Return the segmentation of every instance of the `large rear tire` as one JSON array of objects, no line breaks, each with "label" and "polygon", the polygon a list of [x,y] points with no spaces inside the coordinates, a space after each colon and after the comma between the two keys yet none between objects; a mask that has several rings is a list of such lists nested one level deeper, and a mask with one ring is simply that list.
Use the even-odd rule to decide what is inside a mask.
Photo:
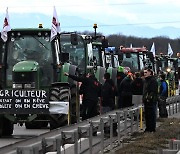
[{"label": "large rear tire", "polygon": [[[70,98],[70,93],[68,88],[63,87],[57,88],[59,87],[55,87],[51,89],[50,94],[50,101],[60,101],[69,102]],[[55,115],[51,115],[50,124],[50,128],[51,130],[68,124],[68,115],[66,114],[53,114]]]},{"label": "large rear tire", "polygon": [[9,120],[2,116],[1,118],[0,116],[0,136],[9,136],[13,134],[14,126],[14,124]]}]

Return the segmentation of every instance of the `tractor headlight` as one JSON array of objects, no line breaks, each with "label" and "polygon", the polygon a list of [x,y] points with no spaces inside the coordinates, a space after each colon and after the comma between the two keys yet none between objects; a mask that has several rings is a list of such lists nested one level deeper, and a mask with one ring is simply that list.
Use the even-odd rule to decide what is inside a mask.
[{"label": "tractor headlight", "polygon": [[22,87],[22,84],[13,84],[13,88],[22,89],[23,85]]},{"label": "tractor headlight", "polygon": [[169,72],[172,70],[169,68],[168,67],[166,71]]},{"label": "tractor headlight", "polygon": [[24,84],[24,87],[25,89],[28,88],[26,89],[31,88],[35,88],[35,83],[27,83],[29,84]]}]

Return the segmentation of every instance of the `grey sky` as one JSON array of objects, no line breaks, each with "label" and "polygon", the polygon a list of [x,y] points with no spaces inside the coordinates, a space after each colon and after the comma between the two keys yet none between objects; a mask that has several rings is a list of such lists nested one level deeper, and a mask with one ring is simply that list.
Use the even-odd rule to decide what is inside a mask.
[{"label": "grey sky", "polygon": [[[97,24],[103,22],[104,26],[111,25],[117,26],[120,25],[134,25],[147,26],[155,28],[159,28],[172,26],[180,29],[180,0],[125,0],[127,1],[121,0],[78,0],[74,1],[70,0],[32,0],[26,1],[28,0],[0,0],[0,21],[3,26],[4,15],[5,17],[6,8],[8,7],[10,22],[13,28],[13,22],[11,22],[11,15],[17,13],[22,15],[26,13],[33,14],[39,13],[44,14],[49,16],[50,21],[53,13],[53,7],[55,5],[58,16],[60,22],[63,15],[68,16],[76,16],[85,19],[94,20]],[[41,16],[37,16],[36,19],[41,19]],[[83,26],[87,26],[85,22]],[[51,26],[51,20],[49,26]],[[23,17],[26,18],[26,16]],[[31,20],[28,21],[31,22]]]}]

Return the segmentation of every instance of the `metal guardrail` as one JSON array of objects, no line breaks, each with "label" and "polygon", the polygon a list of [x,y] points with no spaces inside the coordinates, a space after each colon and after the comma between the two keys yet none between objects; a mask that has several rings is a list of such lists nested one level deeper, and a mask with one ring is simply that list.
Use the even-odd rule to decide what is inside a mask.
[{"label": "metal guardrail", "polygon": [[167,98],[166,102],[167,100],[168,109],[169,113],[168,111],[169,116],[170,116],[176,113],[180,112],[180,95],[178,95],[171,97]]},{"label": "metal guardrail", "polygon": [[[22,146],[17,148],[16,153],[19,154],[34,154],[41,153],[45,154],[49,151],[48,149],[50,148],[50,151],[54,151],[58,154],[60,154],[64,151],[66,153],[71,153],[75,154],[84,153],[88,151],[91,154],[93,154],[95,150],[101,151],[102,154],[104,150],[104,148],[108,145],[110,145],[110,150],[114,149],[113,148],[113,142],[118,141],[119,146],[121,143],[121,137],[132,133],[139,130],[139,111],[142,106],[138,106],[138,107],[129,108],[125,110],[121,111],[112,112],[103,116],[104,115],[100,116],[98,120],[89,120],[89,123],[83,126],[78,126],[78,124],[77,123],[77,128],[71,131],[64,131],[60,132],[57,136],[45,138],[42,139],[42,142],[27,146]],[[117,137],[113,137],[113,124],[117,122]],[[110,131],[109,137],[107,137],[104,131],[104,126],[109,127]],[[73,145],[69,148],[64,147],[68,144],[72,144]],[[93,132],[97,132],[97,136],[93,136]],[[136,116],[137,120],[134,120],[134,116]],[[85,142],[83,143],[83,147],[81,146],[82,142]],[[98,145],[98,148],[93,148]],[[81,141],[81,139],[85,140]]]},{"label": "metal guardrail", "polygon": [[179,149],[180,151],[180,140],[172,139],[174,140],[170,140],[169,143],[169,149],[159,149],[158,154],[175,154],[180,153]]},{"label": "metal guardrail", "polygon": [[[14,153],[7,153],[10,154],[37,154],[41,153],[44,154],[48,154],[48,150],[52,154],[53,150],[57,154],[65,153],[78,154],[90,152],[88,153],[92,154],[98,152],[104,153],[105,147],[110,146],[109,150],[113,150],[113,143],[117,141],[117,142],[120,147],[122,137],[131,134],[136,131],[142,130],[142,115],[138,116],[142,111],[143,106],[138,106],[130,108],[123,110],[118,110],[110,112],[104,115],[97,117],[95,121],[93,118],[83,125],[74,125],[74,129],[66,131],[59,131],[55,136],[49,137],[45,137],[39,142],[26,146],[18,146]],[[167,99],[168,109],[169,116],[176,113],[180,112],[180,96],[174,96]],[[117,137],[113,137],[113,123],[117,123]],[[107,137],[104,131],[104,126],[110,127],[110,135],[111,136]],[[97,136],[93,136],[93,132],[98,131]],[[138,119],[134,120],[134,118],[135,117]],[[72,145],[69,148],[68,145]],[[160,150],[164,151],[163,149]]]},{"label": "metal guardrail", "polygon": [[[168,110],[168,112],[169,116],[170,116],[179,112],[180,112],[180,96],[178,95],[176,96],[172,96],[174,97],[167,98]],[[169,149],[160,149],[156,152],[159,154],[180,154],[180,140],[172,139],[174,140],[170,140],[169,143]]]}]

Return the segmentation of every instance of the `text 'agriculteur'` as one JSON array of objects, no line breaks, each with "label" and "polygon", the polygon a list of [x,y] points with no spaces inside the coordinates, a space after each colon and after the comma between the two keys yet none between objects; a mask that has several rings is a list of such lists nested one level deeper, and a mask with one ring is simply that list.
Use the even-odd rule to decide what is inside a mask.
[{"label": "text 'agriculteur'", "polygon": [[49,112],[49,96],[47,91],[43,90],[0,90],[0,111],[3,112],[7,111],[10,113],[20,113],[24,114],[31,113],[45,113]]}]

